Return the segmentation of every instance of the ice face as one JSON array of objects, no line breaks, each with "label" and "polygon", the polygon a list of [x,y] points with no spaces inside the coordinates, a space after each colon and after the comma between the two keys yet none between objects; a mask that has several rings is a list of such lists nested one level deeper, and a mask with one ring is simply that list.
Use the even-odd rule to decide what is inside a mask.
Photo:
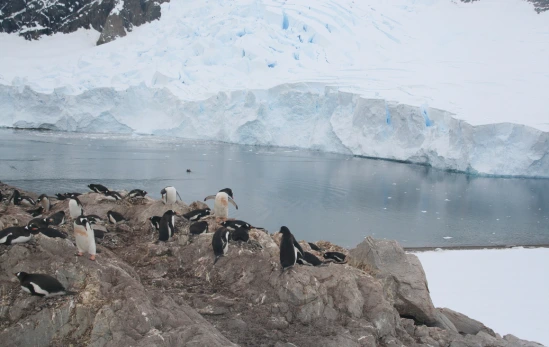
[{"label": "ice face", "polygon": [[9,100],[0,107],[17,109],[13,117],[2,118],[0,125],[86,132],[121,133],[133,132],[236,143],[303,148],[371,157],[399,160],[430,165],[436,168],[491,175],[530,176],[549,177],[549,133],[523,125],[508,123],[474,126],[453,117],[452,113],[423,106],[419,107],[395,103],[380,99],[369,99],[353,93],[343,92],[336,88],[309,84],[286,84],[264,90],[237,91],[230,93],[221,92],[204,100],[183,102],[168,91],[140,86],[123,91],[96,89],[76,95],[40,94],[25,88],[20,91],[17,87],[0,86],[0,100]]}]

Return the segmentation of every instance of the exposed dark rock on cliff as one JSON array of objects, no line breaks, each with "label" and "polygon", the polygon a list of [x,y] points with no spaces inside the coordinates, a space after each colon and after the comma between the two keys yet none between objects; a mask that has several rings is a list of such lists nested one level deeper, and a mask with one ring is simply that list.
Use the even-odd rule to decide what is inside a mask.
[{"label": "exposed dark rock on cliff", "polygon": [[132,31],[133,26],[137,26],[160,18],[161,14],[160,4],[169,0],[83,0],[79,1],[65,0],[39,0],[35,1],[17,0],[0,0],[0,32],[17,33],[28,39],[35,39],[43,35],[50,35],[57,32],[68,33],[75,31],[80,28],[95,29],[102,34],[97,44],[107,43],[121,36],[125,36],[127,31]]}]

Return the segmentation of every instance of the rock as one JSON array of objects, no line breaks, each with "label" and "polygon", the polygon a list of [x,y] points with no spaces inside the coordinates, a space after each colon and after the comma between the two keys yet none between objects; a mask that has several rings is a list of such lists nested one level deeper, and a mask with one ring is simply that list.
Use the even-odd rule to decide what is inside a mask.
[{"label": "rock", "polygon": [[509,334],[508,334],[503,337],[504,340],[508,342],[514,347],[542,347],[543,345],[539,343],[535,342],[522,340],[513,335]]},{"label": "rock", "polygon": [[97,45],[99,45],[113,41],[117,38],[126,36],[126,32],[123,21],[122,17],[118,14],[109,15],[101,33],[100,37],[97,42]]},{"label": "rock", "polygon": [[368,236],[363,242],[350,252],[351,261],[357,264],[364,265],[374,270],[376,277],[383,281],[383,287],[387,297],[402,317],[411,318],[420,324],[425,324],[429,326],[436,326],[458,332],[456,328],[436,310],[431,300],[424,271],[418,258],[414,255],[405,253],[396,241],[382,240],[375,240]]},{"label": "rock", "polygon": [[485,332],[493,337],[497,337],[493,330],[487,327],[480,322],[470,318],[465,315],[447,308],[441,308],[437,309],[454,324],[459,333],[476,335],[480,332]]}]

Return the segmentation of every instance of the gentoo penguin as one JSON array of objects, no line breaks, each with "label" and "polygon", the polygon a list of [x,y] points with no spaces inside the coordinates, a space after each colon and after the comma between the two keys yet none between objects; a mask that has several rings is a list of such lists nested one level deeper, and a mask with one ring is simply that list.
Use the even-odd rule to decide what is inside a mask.
[{"label": "gentoo penguin", "polygon": [[106,187],[100,184],[89,184],[88,186],[90,190],[91,190],[97,193],[105,193],[109,191],[110,190]]},{"label": "gentoo penguin", "polygon": [[17,243],[23,243],[27,242],[32,239],[32,235],[39,233],[38,229],[34,230],[30,230],[27,226],[23,227],[18,226],[14,227],[10,227],[0,231],[0,244],[9,245]]},{"label": "gentoo penguin", "polygon": [[322,250],[321,248],[314,243],[310,242],[308,242],[308,243],[312,250],[321,252]]},{"label": "gentoo penguin", "polygon": [[19,201],[20,201],[20,205],[31,206],[35,206],[36,204],[36,202],[31,197],[27,196],[21,195]]},{"label": "gentoo penguin", "polygon": [[191,173],[192,171],[189,169],[186,170],[187,173]]},{"label": "gentoo penguin", "polygon": [[48,227],[48,223],[45,219],[37,218],[36,218],[32,220],[27,224],[28,229],[32,232],[37,232],[37,231],[51,238],[63,238],[63,239],[67,237],[67,235],[58,230],[51,228]]},{"label": "gentoo penguin", "polygon": [[76,195],[71,195],[69,199],[69,210],[71,218],[75,219],[83,215],[84,214],[83,207]]},{"label": "gentoo penguin", "polygon": [[302,258],[297,258],[297,263],[301,264],[302,265],[319,266],[324,264],[324,262],[319,259],[314,255],[311,253],[305,251]]},{"label": "gentoo penguin", "polygon": [[84,252],[90,253],[90,260],[95,261],[96,251],[96,247],[94,235],[94,232],[88,220],[84,217],[77,217],[73,223],[75,240],[78,251],[77,256],[82,256]]},{"label": "gentoo penguin", "polygon": [[231,234],[231,239],[234,241],[239,241],[248,242],[249,238],[249,228],[242,227],[240,228],[236,228]]},{"label": "gentoo penguin", "polygon": [[103,193],[103,194],[105,197],[104,199],[106,200],[117,201],[122,199],[122,197],[118,192],[114,191],[108,191]]},{"label": "gentoo penguin", "polygon": [[41,212],[47,213],[50,211],[51,207],[51,203],[49,197],[45,194],[43,194],[38,197],[37,201],[41,206],[43,209],[43,211]]},{"label": "gentoo penguin", "polygon": [[44,210],[45,209],[41,206],[37,207],[39,208],[28,210],[25,211],[30,214],[34,217],[36,217],[41,216]]},{"label": "gentoo penguin", "polygon": [[70,195],[79,196],[82,194],[80,193],[56,193],[56,198],[59,200],[65,200],[70,198],[72,196]]},{"label": "gentoo penguin", "polygon": [[93,226],[94,224],[98,224],[103,222],[103,219],[96,215],[91,214],[93,215],[88,215],[84,216],[87,220],[88,218],[89,223]]},{"label": "gentoo penguin", "polygon": [[215,195],[211,195],[206,197],[204,201],[211,199],[215,199],[214,204],[214,214],[216,218],[227,219],[228,217],[228,204],[229,202],[234,205],[237,210],[238,207],[234,200],[232,190],[229,188],[225,188],[221,190]]},{"label": "gentoo penguin", "polygon": [[43,274],[29,274],[25,272],[19,272],[15,274],[19,280],[21,285],[21,289],[32,295],[44,297],[49,297],[63,295],[73,295],[77,292],[67,291],[59,281],[53,277]]},{"label": "gentoo penguin", "polygon": [[139,197],[143,198],[146,196],[147,192],[143,190],[139,189],[133,189],[128,193],[127,197],[131,198],[135,198]]},{"label": "gentoo penguin", "polygon": [[27,223],[27,227],[32,231],[38,231],[39,229],[48,227],[48,223],[43,219],[39,218],[34,218]]},{"label": "gentoo penguin", "polygon": [[211,214],[211,210],[208,208],[204,209],[198,209],[184,214],[181,216],[190,221],[197,221],[201,218],[207,216]]},{"label": "gentoo penguin", "polygon": [[235,230],[238,228],[252,229],[252,228],[260,230],[266,231],[264,228],[258,227],[253,226],[246,222],[241,220],[226,220],[221,223],[221,225],[229,229],[230,230]]},{"label": "gentoo penguin", "polygon": [[175,231],[175,218],[176,212],[172,210],[167,210],[163,215],[160,222],[159,233],[159,237],[158,241],[168,241],[174,235]]},{"label": "gentoo penguin", "polygon": [[21,201],[21,196],[20,192],[16,189],[12,192],[12,194],[8,200],[8,205],[13,199],[13,204],[16,205],[20,205]]},{"label": "gentoo penguin", "polygon": [[44,219],[49,225],[54,225],[58,226],[59,225],[63,225],[65,222],[65,212],[63,211],[58,211],[60,212],[55,213]]},{"label": "gentoo penguin", "polygon": [[160,220],[163,218],[159,216],[153,216],[149,218],[149,222],[151,222],[151,226],[154,230],[158,231],[160,228]]},{"label": "gentoo penguin", "polygon": [[123,215],[117,212],[111,210],[107,212],[108,221],[112,224],[116,224],[121,222],[126,221],[126,220]]},{"label": "gentoo penguin", "polygon": [[182,200],[177,191],[175,187],[171,186],[168,186],[161,190],[161,193],[162,199],[165,204],[172,204],[176,202],[178,196],[180,200]]},{"label": "gentoo penguin", "polygon": [[286,226],[282,226],[279,233],[282,233],[282,238],[280,244],[280,260],[282,267],[283,271],[288,268],[294,266],[298,258],[302,257],[303,253],[304,253],[301,247],[294,237],[290,231]]},{"label": "gentoo penguin", "polygon": [[331,259],[336,261],[337,262],[341,263],[345,262],[346,256],[346,255],[340,252],[327,252],[323,255],[325,259]]},{"label": "gentoo penguin", "polygon": [[230,231],[224,227],[220,227],[222,228],[217,229],[213,236],[212,241],[212,245],[215,257],[214,264],[218,261],[220,257],[224,256],[228,250],[228,245],[229,235]]},{"label": "gentoo penguin", "polygon": [[189,230],[190,234],[195,235],[201,234],[203,233],[207,233],[209,228],[208,226],[208,222],[204,221],[198,221],[200,222],[196,222],[190,225]]}]

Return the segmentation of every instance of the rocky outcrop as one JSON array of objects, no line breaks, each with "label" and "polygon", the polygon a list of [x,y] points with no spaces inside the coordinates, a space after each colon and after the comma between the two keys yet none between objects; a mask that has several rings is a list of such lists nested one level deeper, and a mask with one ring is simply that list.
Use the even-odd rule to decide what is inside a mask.
[{"label": "rocky outcrop", "polygon": [[493,330],[487,327],[482,323],[473,319],[472,319],[465,315],[447,308],[442,308],[438,310],[446,317],[450,320],[457,330],[459,332],[463,334],[470,334],[475,335],[479,333],[479,332],[483,332],[494,337],[497,337]]},{"label": "rocky outcrop", "polygon": [[90,0],[73,1],[69,0],[35,1],[14,0],[0,2],[0,32],[17,33],[27,39],[36,39],[43,35],[50,35],[57,32],[68,33],[75,31],[80,28],[95,29],[102,34],[97,44],[107,43],[118,37],[126,35],[126,31],[132,31],[133,27],[158,19],[161,15],[160,4],[169,0],[104,0],[100,1]]},{"label": "rocky outcrop", "polygon": [[[348,264],[332,263],[317,267],[296,266],[282,273],[276,236],[252,228],[250,243],[230,243],[228,254],[213,265],[212,234],[188,236],[189,223],[185,220],[177,221],[177,236],[170,242],[156,244],[147,219],[151,215],[161,215],[169,206],[150,198],[113,202],[104,200],[100,194],[90,193],[80,196],[86,214],[105,215],[108,210],[120,212],[128,219],[127,223],[105,226],[108,231],[100,244],[96,262],[74,256],[72,236],[65,240],[38,236],[34,243],[0,247],[0,285],[3,305],[0,309],[0,337],[16,345],[167,346],[227,346],[235,344],[245,346],[500,346],[540,346],[511,336],[499,338],[489,328],[476,326],[462,315],[445,310],[437,311],[432,305],[421,266],[414,257],[408,257],[396,243],[369,239],[351,252],[352,258]],[[12,273],[19,271],[50,273],[77,295],[44,300],[22,292]],[[26,223],[30,217],[18,206],[6,206],[0,213],[0,221],[6,226]],[[186,205],[179,202],[169,207],[180,213],[205,206],[201,201]],[[211,216],[205,218],[212,231],[218,227],[216,219]],[[58,202],[51,211],[68,210],[67,202]],[[62,229],[72,235],[71,220]],[[324,242],[323,248],[346,251]],[[9,190],[0,184],[3,193]]]},{"label": "rocky outcrop", "polygon": [[[544,12],[549,10],[549,0],[525,0],[528,2],[533,4],[534,6],[535,11],[538,13]],[[470,3],[475,2],[481,0],[460,0],[465,3]]]}]

